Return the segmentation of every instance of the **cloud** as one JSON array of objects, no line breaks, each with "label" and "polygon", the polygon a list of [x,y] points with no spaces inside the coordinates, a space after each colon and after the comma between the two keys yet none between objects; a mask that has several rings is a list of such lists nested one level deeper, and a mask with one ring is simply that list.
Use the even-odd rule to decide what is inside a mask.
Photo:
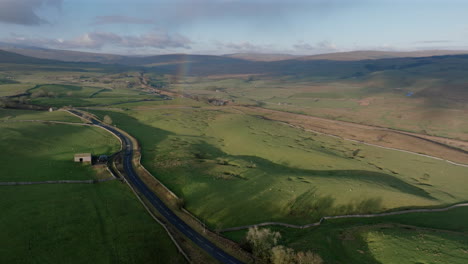
[{"label": "cloud", "polygon": [[95,25],[114,24],[152,24],[156,23],[153,20],[126,16],[118,15],[114,15],[110,16],[99,16],[95,17],[94,22],[91,24]]},{"label": "cloud", "polygon": [[426,40],[424,41],[417,41],[413,43],[418,44],[434,44],[447,43],[451,43],[454,41],[448,40]]},{"label": "cloud", "polygon": [[[253,22],[263,25],[271,25],[272,20],[281,23],[287,21],[290,14],[297,12],[307,12],[308,15],[318,17],[332,12],[338,8],[343,8],[349,5],[348,0],[290,0],[286,1],[278,0],[173,0],[169,1],[165,0],[153,0],[154,6],[147,6],[158,14],[155,18],[159,23],[168,26],[173,26],[191,24],[201,21],[214,21],[214,23],[223,23],[230,20],[241,21],[249,21],[251,26]],[[363,0],[354,0],[358,2]]]},{"label": "cloud", "polygon": [[48,23],[46,20],[40,17],[35,12],[43,7],[50,6],[60,8],[63,0],[0,0],[0,22],[13,24],[28,25],[37,25],[41,24]]},{"label": "cloud", "polygon": [[314,45],[307,43],[301,41],[294,45],[293,44],[293,48],[300,52],[315,53],[320,53],[335,52],[339,51],[339,50],[335,44],[328,41],[323,41],[319,42]]},{"label": "cloud", "polygon": [[178,48],[189,49],[192,42],[187,38],[179,34],[171,34],[165,31],[159,30],[155,30],[145,34],[129,36],[122,36],[114,33],[106,32],[89,32],[72,39],[59,39],[37,38],[30,38],[22,36],[18,36],[7,40],[7,42],[18,44],[26,44],[34,43],[36,46],[46,48],[71,49],[100,49],[104,47],[142,48],[146,47],[160,49]]},{"label": "cloud", "polygon": [[249,41],[236,43],[230,42],[224,43],[226,42],[222,42],[216,41],[218,42],[215,42],[216,47],[220,50],[232,52],[263,52],[268,51],[273,47],[270,45],[256,45],[249,42],[247,42]]}]

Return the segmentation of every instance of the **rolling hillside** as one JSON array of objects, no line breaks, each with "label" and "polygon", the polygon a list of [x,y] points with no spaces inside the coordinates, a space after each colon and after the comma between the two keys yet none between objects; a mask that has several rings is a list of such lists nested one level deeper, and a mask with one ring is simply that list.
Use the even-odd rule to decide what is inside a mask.
[{"label": "rolling hillside", "polygon": [[468,51],[446,50],[436,50],[416,51],[404,52],[382,51],[375,51],[369,50],[367,51],[360,51],[342,52],[323,54],[308,56],[304,56],[296,58],[298,60],[322,60],[345,61],[370,60],[374,60],[392,58],[412,58],[427,57],[438,56],[451,55],[468,54]]}]

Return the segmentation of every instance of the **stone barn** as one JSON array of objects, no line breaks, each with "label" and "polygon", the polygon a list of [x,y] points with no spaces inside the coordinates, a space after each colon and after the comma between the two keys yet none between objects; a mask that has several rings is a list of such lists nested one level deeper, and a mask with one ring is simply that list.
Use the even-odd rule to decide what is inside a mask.
[{"label": "stone barn", "polygon": [[75,154],[74,159],[75,162],[79,162],[82,163],[87,162],[91,163],[92,161],[92,157],[91,153],[81,153],[79,154]]}]

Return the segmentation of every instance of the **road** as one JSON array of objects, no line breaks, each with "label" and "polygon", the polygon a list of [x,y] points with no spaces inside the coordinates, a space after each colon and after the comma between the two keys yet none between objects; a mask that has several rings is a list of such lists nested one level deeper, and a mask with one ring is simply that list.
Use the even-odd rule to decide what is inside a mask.
[{"label": "road", "polygon": [[[87,118],[93,125],[101,127],[109,131],[118,137],[122,141],[123,153],[124,153],[123,164],[124,170],[126,174],[126,179],[131,185],[135,187],[138,192],[144,196],[158,212],[162,215],[174,226],[182,233],[210,255],[222,263],[231,264],[240,264],[242,262],[228,254],[201,235],[188,225],[167,207],[160,198],[155,195],[149,188],[139,177],[133,167],[132,161],[133,151],[133,143],[129,138],[111,126],[105,124],[93,118]],[[74,110],[69,110],[70,113],[84,118],[83,114]]]}]

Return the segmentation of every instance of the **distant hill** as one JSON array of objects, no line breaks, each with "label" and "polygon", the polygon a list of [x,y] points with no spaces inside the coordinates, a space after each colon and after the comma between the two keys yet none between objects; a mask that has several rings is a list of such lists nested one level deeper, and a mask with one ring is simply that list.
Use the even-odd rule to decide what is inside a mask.
[{"label": "distant hill", "polygon": [[276,54],[256,53],[237,53],[233,54],[227,54],[222,56],[233,58],[242,59],[252,61],[276,61],[293,59],[301,56],[299,56],[288,54]]},{"label": "distant hill", "polygon": [[31,57],[43,59],[56,60],[68,62],[89,62],[108,63],[112,63],[123,58],[124,57],[119,55],[105,54],[84,52],[63,50],[46,49],[34,47],[11,45],[13,44],[0,43],[0,49],[11,52]]},{"label": "distant hill", "polygon": [[403,52],[381,51],[374,51],[370,50],[368,51],[359,51],[343,52],[323,54],[307,56],[298,57],[297,60],[323,60],[346,61],[371,60],[393,58],[412,58],[425,57],[440,56],[451,55],[468,54],[468,50],[466,51],[435,50],[419,51]]},{"label": "distant hill", "polygon": [[226,57],[222,56],[206,55],[199,55],[177,54],[170,54],[166,55],[159,55],[143,57],[123,57],[114,62],[121,64],[137,66],[154,66],[169,65],[193,63],[199,64],[203,63],[208,64],[216,64],[221,65],[227,63],[249,63],[244,60]]},{"label": "distant hill", "polygon": [[375,51],[371,50],[342,52],[304,56],[297,56],[289,54],[248,53],[238,53],[219,56],[206,55],[171,54],[165,55],[143,56],[129,56],[110,54],[84,52],[64,50],[48,49],[25,45],[6,43],[0,42],[0,49],[30,57],[68,62],[89,62],[109,64],[119,64],[137,66],[156,66],[186,63],[210,63],[219,63],[223,64],[230,63],[238,64],[242,61],[259,63],[264,62],[280,62],[293,60],[298,61],[315,61],[319,60],[344,61],[374,60],[396,58],[413,58],[452,55],[468,54],[468,50],[464,51],[437,50],[419,51],[404,52],[382,51]]},{"label": "distant hill", "polygon": [[38,70],[45,69],[59,71],[69,70],[72,71],[86,71],[86,68],[99,68],[106,71],[111,72],[118,72],[130,70],[138,70],[142,67],[132,67],[124,65],[108,64],[104,64],[96,62],[77,62],[65,61],[46,59],[36,58],[2,50],[0,48],[0,62],[2,69],[0,70],[6,70],[14,68],[18,70],[21,69],[33,70],[37,69]]},{"label": "distant hill", "polygon": [[38,64],[51,63],[54,61],[42,59],[36,58],[31,57],[18,54],[2,50],[0,50],[0,63],[6,63],[27,64]]}]

